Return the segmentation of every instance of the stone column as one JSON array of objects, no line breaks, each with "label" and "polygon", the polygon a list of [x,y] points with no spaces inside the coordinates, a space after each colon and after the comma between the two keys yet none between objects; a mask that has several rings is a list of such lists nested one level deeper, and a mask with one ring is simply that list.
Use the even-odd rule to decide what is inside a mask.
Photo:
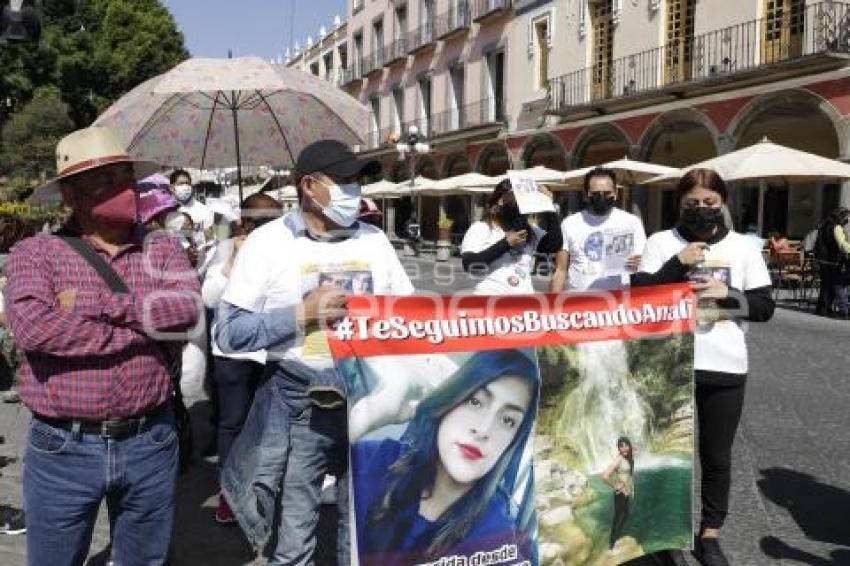
[{"label": "stone column", "polygon": [[386,228],[385,233],[390,240],[398,239],[395,231],[396,214],[395,203],[395,199],[384,199],[385,205],[384,215]]}]

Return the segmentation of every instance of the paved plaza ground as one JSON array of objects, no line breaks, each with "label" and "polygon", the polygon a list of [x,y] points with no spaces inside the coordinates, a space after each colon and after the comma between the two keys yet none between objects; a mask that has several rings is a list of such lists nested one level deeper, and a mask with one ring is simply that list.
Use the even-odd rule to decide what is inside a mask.
[{"label": "paved plaza ground", "polygon": [[[848,369],[850,365],[850,322],[822,318],[794,309],[780,309],[771,323],[752,326],[749,332],[751,367],[744,418],[735,444],[732,507],[723,540],[733,566],[810,564],[815,566],[850,565],[850,400]],[[215,566],[252,564],[253,555],[236,527],[219,526],[212,520],[216,494],[214,461],[200,460],[180,482],[173,564]],[[6,441],[0,447],[0,512],[21,506],[21,457],[29,415],[21,405],[1,404],[0,409],[0,433]],[[446,293],[471,287],[469,279],[457,269],[457,264],[434,264],[428,261],[406,260],[411,272],[418,270],[417,287]],[[24,565],[25,538],[0,535],[0,566]],[[96,529],[89,564],[105,564],[109,528],[103,515]],[[200,400],[193,407],[199,445],[209,439],[208,403]],[[320,564],[332,564],[326,557],[333,544],[326,525],[322,530]],[[328,512],[324,518],[328,524],[333,519]]]}]

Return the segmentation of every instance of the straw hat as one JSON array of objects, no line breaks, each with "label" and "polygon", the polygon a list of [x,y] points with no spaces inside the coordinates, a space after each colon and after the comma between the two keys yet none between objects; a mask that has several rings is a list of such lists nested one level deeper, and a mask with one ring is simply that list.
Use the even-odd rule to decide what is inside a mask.
[{"label": "straw hat", "polygon": [[133,165],[136,179],[141,179],[159,171],[161,166],[153,162],[134,159],[130,157],[114,132],[106,127],[89,127],[71,133],[58,142],[56,150],[56,164],[57,176],[53,179],[35,190],[31,200],[38,202],[57,202],[61,200],[59,181],[81,173],[117,163],[128,163]]}]

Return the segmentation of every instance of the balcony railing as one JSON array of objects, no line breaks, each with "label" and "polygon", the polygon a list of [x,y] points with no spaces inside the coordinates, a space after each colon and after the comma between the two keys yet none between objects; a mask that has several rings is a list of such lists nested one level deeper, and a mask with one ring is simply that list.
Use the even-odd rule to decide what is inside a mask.
[{"label": "balcony railing", "polygon": [[368,76],[373,73],[381,70],[385,64],[384,53],[385,52],[384,48],[377,48],[374,52],[365,56],[362,60],[361,66],[362,68],[362,76]]},{"label": "balcony railing", "polygon": [[390,65],[405,60],[408,54],[408,43],[409,43],[407,34],[404,34],[392,42],[388,45],[384,47],[384,60],[385,64]]},{"label": "balcony railing", "polygon": [[418,28],[410,33],[408,42],[409,52],[412,54],[435,45],[436,43],[435,29],[434,22],[430,22]]},{"label": "balcony railing", "polygon": [[557,114],[568,114],[594,108],[608,101],[656,93],[682,96],[684,87],[712,86],[770,74],[770,69],[787,72],[796,66],[801,73],[823,70],[823,66],[812,65],[826,56],[824,63],[830,65],[843,64],[844,58],[830,56],[850,54],[850,4],[825,1],[785,14],[785,18],[753,20],[610,61],[607,65],[595,65],[549,80],[549,110]]},{"label": "balcony railing", "polygon": [[511,0],[474,0],[472,6],[472,15],[473,21],[478,22],[501,15],[509,11],[512,3]]},{"label": "balcony railing", "polygon": [[492,124],[502,123],[504,119],[504,108],[496,103],[495,99],[485,99],[431,116],[430,123],[430,133],[431,137],[443,135],[452,132]]},{"label": "balcony railing", "polygon": [[355,62],[346,69],[342,70],[341,77],[341,84],[342,86],[354,83],[362,78],[362,73],[361,62]]},{"label": "balcony railing", "polygon": [[389,139],[391,134],[397,134],[400,140],[404,141],[410,126],[414,125],[418,128],[420,136],[425,139],[439,136],[453,132],[481,126],[503,124],[505,119],[503,106],[497,104],[495,99],[486,99],[470,104],[459,108],[406,122],[401,125],[370,131],[367,140],[367,149],[376,149],[390,145]]},{"label": "balcony railing", "polygon": [[457,4],[436,18],[435,23],[435,33],[437,39],[444,39],[461,32],[469,29],[471,22],[471,17],[468,2],[462,1]]}]

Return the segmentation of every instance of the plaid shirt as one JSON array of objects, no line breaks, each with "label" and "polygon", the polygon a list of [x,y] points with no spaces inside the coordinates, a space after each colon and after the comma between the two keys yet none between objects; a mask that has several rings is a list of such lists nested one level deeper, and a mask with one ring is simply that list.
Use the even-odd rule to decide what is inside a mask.
[{"label": "plaid shirt", "polygon": [[[7,266],[8,284],[5,295],[8,323],[26,357],[21,369],[21,397],[32,411],[46,417],[95,421],[139,415],[155,408],[170,398],[171,375],[164,361],[163,350],[147,333],[152,332],[180,333],[192,328],[199,320],[201,304],[199,282],[177,238],[157,237],[143,243],[144,233],[139,232],[131,243],[122,247],[114,258],[93,246],[121,277],[131,291],[126,294],[114,293],[86,260],[56,236],[43,234],[23,240],[13,248]],[[60,308],[57,295],[68,288],[78,291],[73,313]],[[172,358],[179,356],[186,338],[162,342]]]}]

